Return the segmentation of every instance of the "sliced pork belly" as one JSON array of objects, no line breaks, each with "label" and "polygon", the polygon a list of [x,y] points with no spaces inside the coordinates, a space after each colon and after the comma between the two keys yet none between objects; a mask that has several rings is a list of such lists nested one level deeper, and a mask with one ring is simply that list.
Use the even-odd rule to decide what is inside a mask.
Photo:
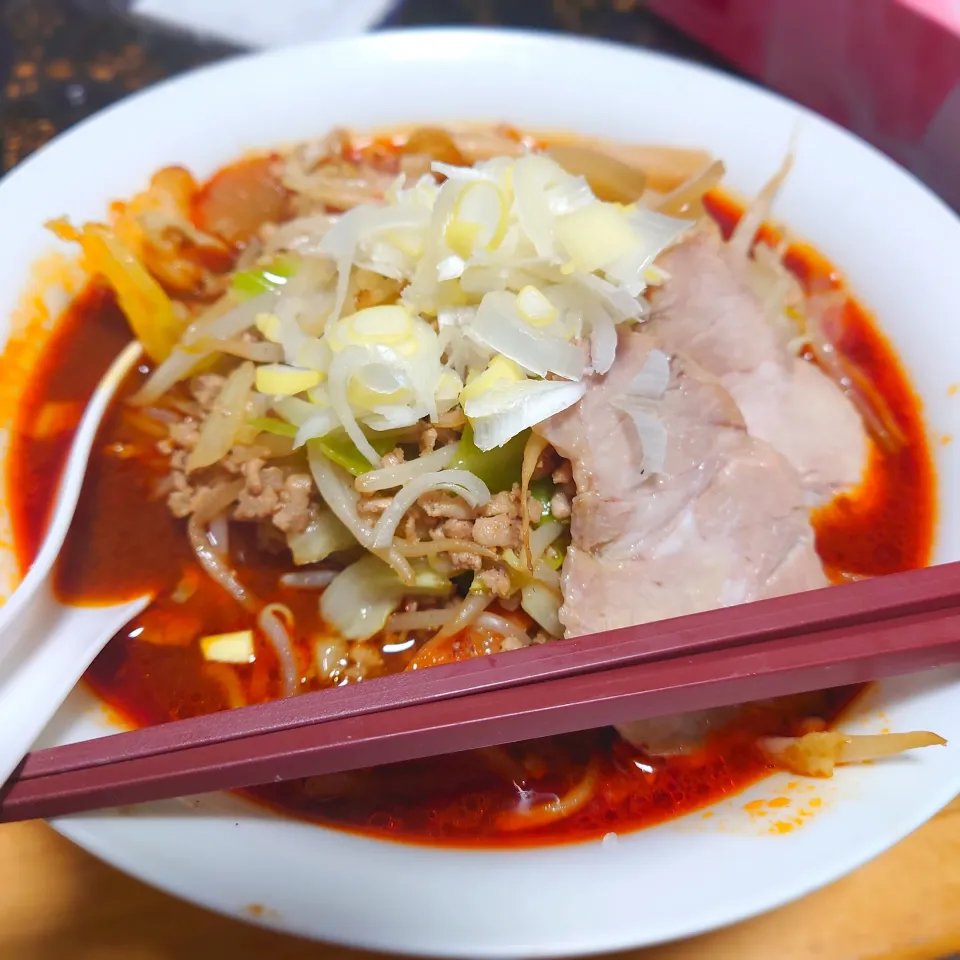
[{"label": "sliced pork belly", "polygon": [[[561,620],[567,636],[575,636],[823,586],[827,583],[815,548],[804,493],[797,472],[779,452],[748,434],[736,405],[718,380],[681,356],[671,357],[668,388],[655,405],[655,413],[666,430],[666,451],[662,473],[647,475],[637,428],[622,406],[633,381],[659,343],[647,333],[627,333],[620,336],[616,361],[607,376],[593,379],[580,403],[536,428],[572,463],[577,490],[572,512],[571,541],[563,567]],[[730,718],[729,709],[625,725],[620,732],[652,754],[673,753],[692,745],[713,726]]]},{"label": "sliced pork belly", "polygon": [[692,238],[663,256],[662,265],[670,276],[654,299],[654,312],[649,327],[669,352],[680,352],[717,377],[737,402],[750,433],[779,450],[798,470],[804,486],[814,500],[826,500],[838,491],[856,485],[863,475],[869,444],[859,415],[840,389],[814,365],[789,354],[752,292],[740,279],[741,267],[715,237],[704,234]]}]

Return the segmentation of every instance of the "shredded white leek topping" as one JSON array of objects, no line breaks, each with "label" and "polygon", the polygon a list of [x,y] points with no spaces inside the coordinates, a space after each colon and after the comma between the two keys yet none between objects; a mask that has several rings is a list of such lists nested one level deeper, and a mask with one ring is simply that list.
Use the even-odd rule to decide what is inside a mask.
[{"label": "shredded white leek topping", "polygon": [[[362,204],[336,219],[319,242],[317,252],[334,263],[336,271],[322,297],[293,278],[267,310],[256,314],[255,325],[265,339],[281,348],[284,361],[257,364],[255,386],[279,417],[296,426],[295,447],[342,428],[374,468],[381,463],[367,432],[403,428],[425,418],[432,420],[461,404],[481,451],[502,445],[523,430],[576,403],[583,394],[585,375],[609,371],[617,352],[616,326],[641,320],[648,309],[642,293],[662,278],[653,261],[691,225],[636,204],[628,206],[598,201],[583,177],[573,176],[546,155],[532,154],[518,158],[499,157],[464,168],[434,163],[433,172],[407,187],[402,176],[391,186],[384,205]],[[401,301],[342,315],[354,269],[368,270],[402,284]]]}]

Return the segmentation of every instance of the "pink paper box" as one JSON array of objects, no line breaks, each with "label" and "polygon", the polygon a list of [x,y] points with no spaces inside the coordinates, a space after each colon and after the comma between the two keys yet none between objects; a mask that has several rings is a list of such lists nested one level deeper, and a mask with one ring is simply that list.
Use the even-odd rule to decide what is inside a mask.
[{"label": "pink paper box", "polygon": [[960,0],[648,0],[649,9],[706,45],[747,74],[859,134],[915,173],[951,204],[960,210]]}]

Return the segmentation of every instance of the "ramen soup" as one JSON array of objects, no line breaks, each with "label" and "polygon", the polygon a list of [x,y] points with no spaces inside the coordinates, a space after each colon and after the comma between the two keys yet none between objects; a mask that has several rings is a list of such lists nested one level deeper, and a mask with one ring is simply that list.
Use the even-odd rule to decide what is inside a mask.
[{"label": "ramen soup", "polygon": [[[38,548],[73,431],[99,377],[130,338],[140,339],[145,356],[104,421],[72,529],[56,573],[56,590],[69,603],[106,603],[152,592],[154,602],[109,643],[85,677],[100,697],[135,725],[155,724],[622,626],[924,566],[930,557],[935,483],[918,402],[885,338],[829,262],[770,221],[771,204],[789,163],[745,209],[722,193],[723,163],[697,151],[523,136],[511,129],[462,128],[365,137],[342,131],[283,152],[244,157],[201,185],[182,167],[163,168],[140,195],[111,207],[106,223],[50,224],[59,237],[78,244],[89,281],[58,324],[17,413],[10,483],[19,556],[25,569]],[[710,804],[778,768],[828,777],[836,765],[943,741],[929,733],[850,738],[830,728],[857,691],[849,687],[256,789],[248,796],[289,814],[364,833],[421,842],[492,846],[555,843],[641,828]]]}]

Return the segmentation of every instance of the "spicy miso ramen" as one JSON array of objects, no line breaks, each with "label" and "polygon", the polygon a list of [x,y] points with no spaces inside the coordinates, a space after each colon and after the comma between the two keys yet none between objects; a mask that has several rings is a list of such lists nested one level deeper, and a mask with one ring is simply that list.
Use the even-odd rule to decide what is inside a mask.
[{"label": "spicy miso ramen", "polygon": [[[110,643],[86,675],[97,694],[134,724],[154,724],[648,621],[919,567],[928,563],[933,525],[933,472],[917,401],[889,345],[830,264],[770,219],[789,162],[744,210],[722,192],[723,162],[696,151],[527,136],[506,128],[420,129],[376,138],[343,131],[286,150],[242,158],[202,184],[179,166],[160,170],[141,194],[112,206],[105,223],[51,223],[58,236],[79,246],[89,283],[57,326],[18,411],[10,479],[16,538],[24,568],[41,540],[61,467],[85,402],[110,361],[134,337],[145,354],[105,421],[57,575],[57,591],[69,602],[115,601],[151,592],[154,602]],[[250,798],[297,816],[382,836],[457,844],[547,843],[633,829],[700,808],[777,768],[826,777],[839,765],[942,742],[930,733],[851,737],[830,728],[857,690],[846,688],[255,789]]]}]

